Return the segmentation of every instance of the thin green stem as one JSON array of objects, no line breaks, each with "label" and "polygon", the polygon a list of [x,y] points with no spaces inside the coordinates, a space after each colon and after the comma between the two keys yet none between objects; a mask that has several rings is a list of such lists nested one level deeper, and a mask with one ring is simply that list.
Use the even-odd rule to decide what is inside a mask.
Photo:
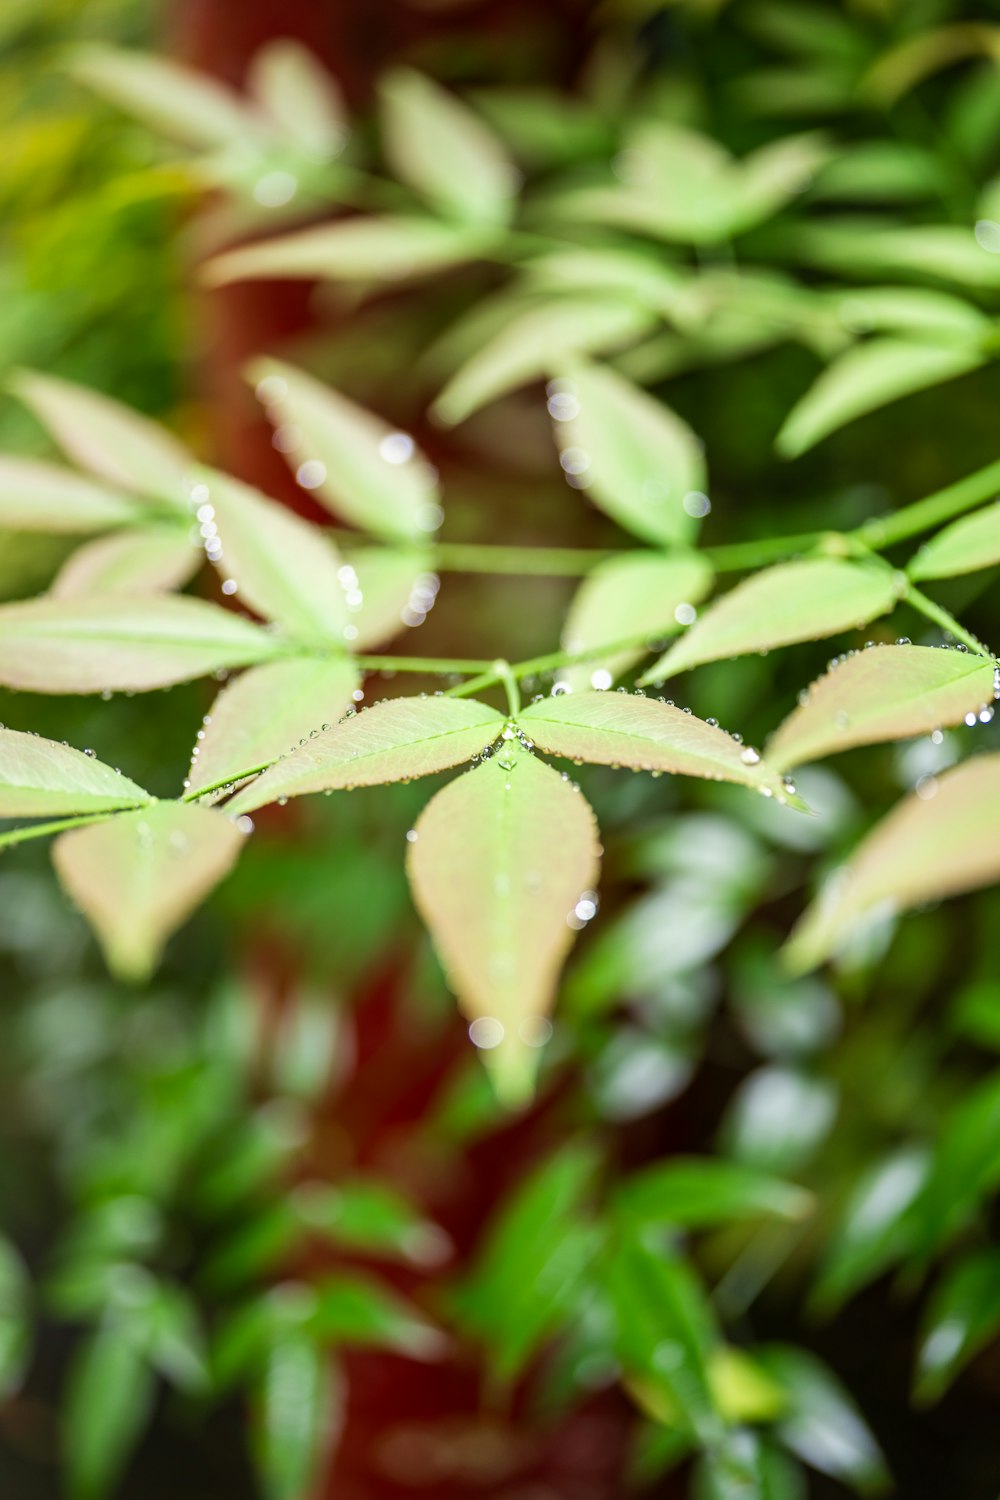
[{"label": "thin green stem", "polygon": [[104,821],[115,816],[120,812],[135,811],[146,804],[136,804],[131,807],[125,807],[51,821],[18,828],[0,833],[0,849],[38,838],[54,835],[70,829]]},{"label": "thin green stem", "polygon": [[[539,656],[514,664],[502,664],[516,682],[528,677],[543,674],[567,666],[574,665],[639,647],[648,648],[649,631],[639,635],[635,635],[616,642],[600,644],[578,652],[559,651]],[[499,669],[501,663],[495,663],[490,670],[448,691],[445,696],[465,697],[495,685],[506,679]]]},{"label": "thin green stem", "polygon": [[359,655],[352,658],[356,665],[367,671],[415,672],[427,675],[476,674],[494,671],[495,662],[485,660],[398,656],[381,656]]},{"label": "thin green stem", "polygon": [[943,489],[890,515],[868,521],[848,534],[873,550],[879,551],[937,526],[995,497],[1000,491],[1000,461],[997,461]]},{"label": "thin green stem", "polygon": [[917,611],[949,633],[957,640],[968,646],[972,652],[991,661],[995,659],[990,649],[963,627],[953,615],[924,594],[912,584],[908,584],[904,598]]},{"label": "thin green stem", "polygon": [[512,718],[516,719],[521,707],[520,694],[517,679],[510,663],[503,659],[499,659],[492,664],[498,678],[503,684],[507,698],[509,712]]},{"label": "thin green stem", "polygon": [[195,802],[218,791],[227,789],[246,779],[264,772],[277,762],[270,760],[257,765],[240,770],[205,786],[185,791],[180,799],[183,802]]}]

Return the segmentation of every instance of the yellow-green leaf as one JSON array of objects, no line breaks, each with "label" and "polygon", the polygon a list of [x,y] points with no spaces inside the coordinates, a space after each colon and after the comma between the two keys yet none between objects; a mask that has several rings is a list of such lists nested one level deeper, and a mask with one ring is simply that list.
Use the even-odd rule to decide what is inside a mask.
[{"label": "yellow-green leaf", "polygon": [[31,817],[117,810],[149,802],[149,794],[130,779],[90,755],[36,735],[0,728],[0,817]]},{"label": "yellow-green leaf", "polygon": [[50,589],[52,596],[63,598],[100,594],[135,595],[172,591],[183,587],[199,568],[203,555],[192,543],[186,532],[170,526],[149,526],[140,528],[121,529],[110,535],[93,540],[77,550],[61,568]]},{"label": "yellow-green leaf", "polygon": [[291,37],[278,37],[269,41],[253,55],[248,75],[249,88],[272,123],[289,142],[317,160],[324,160],[339,153],[347,139],[343,103],[335,81],[314,53]]},{"label": "yellow-green leaf", "polygon": [[908,566],[907,572],[915,580],[955,576],[991,567],[1000,562],[1000,502],[953,522],[921,547]]},{"label": "yellow-green leaf", "polygon": [[14,455],[0,455],[0,523],[6,530],[83,534],[134,522],[141,513],[130,499],[57,465]]},{"label": "yellow-green leaf", "polygon": [[245,141],[255,126],[252,112],[231,89],[213,78],[165,58],[136,51],[94,45],[76,50],[71,62],[72,74],[99,94],[155,130],[183,144],[198,147],[226,146]]}]

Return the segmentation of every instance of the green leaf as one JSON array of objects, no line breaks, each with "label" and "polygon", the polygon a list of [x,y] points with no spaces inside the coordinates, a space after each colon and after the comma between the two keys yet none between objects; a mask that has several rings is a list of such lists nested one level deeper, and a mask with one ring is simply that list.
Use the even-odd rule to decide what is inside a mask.
[{"label": "green leaf", "polygon": [[262,629],[237,615],[200,600],[162,595],[139,599],[109,595],[86,598],[56,599],[45,598],[0,606],[0,684],[28,691],[71,694],[111,691],[145,691],[273,657],[281,648]]},{"label": "green leaf", "polygon": [[493,244],[496,232],[477,226],[440,223],[426,218],[385,216],[352,218],[275,237],[222,253],[208,261],[201,270],[202,279],[211,287],[248,279],[315,279],[395,282],[434,273],[480,258]]},{"label": "green leaf", "polygon": [[183,587],[200,567],[202,555],[185,532],[169,526],[151,526],[143,528],[122,528],[111,535],[93,540],[77,550],[61,568],[49,591],[54,598],[71,598],[98,594],[137,595],[172,591]]},{"label": "green leaf", "polygon": [[436,697],[400,698],[377,704],[347,718],[298,747],[237,796],[226,810],[236,815],[285,797],[412,779],[466,762],[496,739],[504,728],[505,718],[495,710],[474,700]]},{"label": "green leaf", "polygon": [[856,1180],[841,1215],[830,1233],[814,1294],[817,1307],[831,1312],[862,1287],[877,1278],[907,1250],[912,1236],[910,1211],[927,1178],[929,1156],[923,1147],[905,1147],[874,1163]]},{"label": "green leaf", "polygon": [[929,1174],[913,1210],[915,1231],[911,1247],[924,1259],[968,1226],[985,1200],[993,1194],[1000,1180],[1000,1076],[996,1072],[970,1088],[951,1107],[936,1147]]},{"label": "green leaf", "polygon": [[923,1404],[940,1399],[963,1367],[981,1350],[992,1342],[1000,1329],[1000,1253],[994,1249],[985,1249],[969,1255],[947,1271],[934,1290],[924,1317],[916,1359],[915,1398]]},{"label": "green leaf", "polygon": [[69,1493],[77,1500],[103,1500],[117,1482],[151,1415],[155,1381],[140,1343],[129,1328],[114,1320],[100,1325],[77,1352],[72,1366],[63,1414],[63,1438]]},{"label": "green leaf", "polygon": [[344,146],[347,136],[343,102],[337,85],[315,54],[299,42],[289,37],[269,39],[251,58],[247,85],[264,113],[284,138],[319,162],[337,155]]},{"label": "green leaf", "polygon": [[806,1500],[806,1484],[799,1466],[786,1454],[766,1441],[753,1429],[743,1429],[730,1434],[718,1448],[706,1452],[700,1455],[695,1500]]},{"label": "green leaf", "polygon": [[660,774],[664,772],[741,783],[779,800],[802,806],[753,750],[745,749],[725,731],[667,703],[640,695],[587,690],[577,693],[556,694],[527,707],[518,718],[539,749],[574,760],[619,766]]},{"label": "green leaf", "polygon": [[820,222],[782,229],[773,243],[790,252],[793,258],[830,271],[867,278],[884,275],[939,279],[974,288],[996,288],[1000,283],[1000,258],[980,246],[971,229],[954,225],[928,225],[909,223],[902,227],[887,226],[886,221],[859,217],[825,218]]},{"label": "green leaf", "polygon": [[617,292],[642,301],[654,310],[670,315],[677,310],[690,284],[690,275],[686,270],[664,263],[660,257],[632,249],[573,247],[551,251],[533,258],[523,266],[524,281],[528,291],[554,293],[584,290],[604,293]]},{"label": "green leaf", "polygon": [[766,747],[767,762],[778,772],[859,745],[910,737],[965,721],[970,713],[974,716],[993,699],[994,663],[975,655],[944,649],[906,645],[873,647],[848,656],[810,686],[796,709],[781,723]]},{"label": "green leaf", "polygon": [[259,1394],[258,1430],[255,1435],[255,1457],[266,1500],[298,1500],[314,1492],[320,1473],[343,1419],[344,1392],[331,1378],[328,1355],[311,1338],[291,1333],[275,1341],[268,1357]]},{"label": "green leaf", "polygon": [[787,458],[797,457],[839,428],[865,414],[892,401],[976,369],[986,361],[987,355],[975,346],[963,348],[880,336],[859,344],[834,360],[790,412],[776,438],[776,449]]},{"label": "green leaf", "polygon": [[440,519],[435,473],[405,433],[397,433],[385,422],[299,370],[273,360],[255,360],[249,372],[273,422],[296,425],[303,437],[294,457],[302,477],[305,463],[317,466],[308,488],[335,514],[340,514],[367,532],[394,540],[416,540],[437,529]]},{"label": "green leaf", "polygon": [[269,766],[333,723],[351,706],[352,694],[361,679],[353,663],[347,659],[295,659],[262,665],[240,675],[219,694],[204,720],[189,772],[189,790],[194,791],[237,779]]},{"label": "green leaf", "polygon": [[109,811],[151,802],[149,793],[125,776],[89,755],[33,734],[0,728],[0,817],[31,817]]},{"label": "green leaf", "polygon": [[836,1118],[839,1092],[831,1082],[799,1067],[770,1065],[754,1069],[740,1082],[730,1098],[722,1122],[720,1134],[724,1150],[745,1165],[761,1171],[786,1173],[802,1170],[828,1136]]},{"label": "green leaf", "polygon": [[[568,610],[561,643],[567,652],[577,653],[643,636],[655,642],[678,631],[677,608],[701,602],[710,589],[713,577],[711,566],[696,553],[661,555],[644,551],[624,554],[599,564],[584,578]],[[595,656],[582,664],[561,669],[558,678],[574,691],[602,683],[607,687],[647,652],[646,642],[641,640],[637,645]]]},{"label": "green leaf", "polygon": [[311,1332],[317,1339],[337,1345],[368,1346],[391,1349],[415,1359],[434,1360],[440,1357],[446,1342],[440,1331],[416,1313],[412,1306],[383,1284],[365,1276],[345,1273],[328,1276],[317,1285],[315,1307],[310,1319]]},{"label": "green leaf", "polygon": [[405,1197],[388,1184],[374,1178],[354,1177],[340,1182],[334,1187],[322,1182],[301,1184],[294,1192],[294,1209],[308,1229],[328,1237],[334,1244],[373,1254],[398,1256],[417,1265],[434,1266],[447,1256],[450,1242],[444,1232],[422,1217]]},{"label": "green leaf", "polygon": [[674,1157],[628,1176],[615,1195],[619,1209],[650,1227],[654,1225],[700,1228],[763,1215],[795,1220],[809,1213],[813,1196],[802,1188],[735,1163],[713,1158]]},{"label": "green leaf", "polygon": [[94,930],[112,972],[136,983],[149,978],[168,938],[234,865],[244,836],[223,813],[194,804],[159,802],[134,812],[120,813],[111,820],[61,834],[53,848],[53,861],[62,884]]},{"label": "green leaf", "polygon": [[0,1401],[6,1401],[19,1389],[29,1360],[32,1340],[32,1327],[30,1307],[30,1284],[26,1268],[19,1253],[7,1238],[0,1236]]},{"label": "green leaf", "polygon": [[903,587],[898,576],[887,569],[836,559],[816,558],[780,564],[760,571],[714,602],[639,682],[656,682],[703,663],[767,650],[805,640],[816,639],[857,628],[894,608]]},{"label": "green leaf", "polygon": [[850,932],[875,911],[894,912],[990,884],[1000,879],[1000,844],[995,837],[996,818],[1000,817],[1000,754],[980,755],[922,784],[920,791],[906,798],[864,839],[844,869],[836,873],[797,925],[783,952],[788,967],[799,973],[816,966],[837,949]]},{"label": "green leaf", "polygon": [[774,1345],[755,1349],[755,1355],[764,1368],[786,1390],[791,1414],[778,1425],[777,1434],[781,1442],[809,1466],[866,1494],[882,1490],[889,1482],[885,1461],[873,1435],[842,1387],[822,1362],[804,1350],[786,1345]]},{"label": "green leaf", "polygon": [[57,465],[19,456],[4,454],[0,456],[0,526],[15,531],[84,534],[134,522],[140,513],[133,502],[121,495]]},{"label": "green leaf", "polygon": [[148,1310],[148,1346],[150,1362],[170,1384],[183,1391],[202,1394],[210,1384],[204,1335],[197,1306],[191,1295],[176,1283],[158,1282]]},{"label": "green leaf", "polygon": [[317,528],[249,486],[216,471],[200,475],[199,498],[204,500],[198,515],[208,517],[204,525],[216,527],[205,545],[215,544],[209,554],[215,568],[237,598],[258,613],[277,622],[288,633],[309,643],[345,642],[348,613],[344,580],[340,577],[341,561],[335,547]]},{"label": "green leaf", "polygon": [[10,381],[15,392],[76,464],[115,486],[187,511],[189,498],[191,458],[173,436],[155,422],[107,396],[71,382],[23,370]]},{"label": "green leaf", "polygon": [[991,332],[991,320],[972,304],[952,294],[937,290],[876,286],[832,294],[831,300],[841,324],[853,333],[886,332],[926,335],[934,342],[965,345],[966,349]]},{"label": "green leaf", "polygon": [[647,540],[661,544],[688,541],[698,529],[698,517],[704,514],[707,477],[702,447],[688,426],[668,408],[609,368],[569,364],[557,393],[572,403],[568,416],[550,400],[556,419],[554,428],[563,466],[573,481],[619,524]]},{"label": "green leaf", "polygon": [[209,76],[159,56],[92,44],[76,50],[71,58],[71,73],[94,91],[155,130],[184,145],[196,147],[225,146],[243,142],[256,130],[253,113],[231,89]]},{"label": "green leaf", "polygon": [[415,898],[477,1043],[485,1048],[484,1060],[499,1094],[513,1104],[530,1092],[537,1063],[538,1024],[550,1008],[562,963],[574,937],[570,919],[581,898],[596,883],[600,854],[594,817],[581,792],[512,741],[478,767],[456,779],[434,797],[418,819],[408,851],[408,871]]},{"label": "green leaf", "polygon": [[520,176],[502,144],[476,113],[424,75],[408,68],[397,68],[384,75],[380,84],[384,146],[390,163],[401,179],[434,207],[453,218],[474,223],[501,224],[511,217]]},{"label": "green leaf", "polygon": [[350,625],[358,632],[352,638],[352,649],[363,651],[383,643],[398,634],[409,625],[418,625],[434,603],[439,582],[433,572],[431,554],[414,549],[399,550],[378,546],[352,549],[344,567],[354,572],[345,574]]},{"label": "green leaf", "polygon": [[911,578],[919,580],[954,576],[984,569],[1000,563],[1000,502],[952,523],[923,545],[909,564],[907,570]]}]

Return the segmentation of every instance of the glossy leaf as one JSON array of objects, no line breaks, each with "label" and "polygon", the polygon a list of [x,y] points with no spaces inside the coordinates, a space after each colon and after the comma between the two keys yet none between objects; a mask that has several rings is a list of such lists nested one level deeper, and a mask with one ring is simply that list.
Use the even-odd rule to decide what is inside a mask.
[{"label": "glossy leaf", "polygon": [[738,782],[786,802],[796,799],[760,760],[756,752],[745,749],[725,731],[667,703],[640,695],[586,690],[582,692],[553,695],[524,709],[518,718],[540,749],[569,759],[667,773]]},{"label": "glossy leaf", "polygon": [[117,1482],[151,1415],[155,1382],[140,1343],[129,1327],[116,1321],[102,1323],[78,1351],[72,1367],[63,1418],[64,1451],[69,1491],[74,1500],[101,1500]]},{"label": "glossy leaf", "polygon": [[770,1216],[794,1220],[809,1213],[813,1197],[802,1188],[743,1166],[710,1157],[674,1157],[630,1175],[616,1193],[619,1208],[645,1225],[662,1225],[699,1229],[749,1217]]},{"label": "glossy leaf", "polygon": [[239,779],[268,766],[298,748],[302,741],[338,720],[350,705],[360,679],[356,667],[349,659],[295,659],[265,664],[243,673],[220,692],[204,720],[189,772],[189,786],[192,791]]},{"label": "glossy leaf", "polygon": [[106,395],[55,377],[24,370],[14,377],[12,387],[69,457],[81,467],[113,485],[183,510],[187,514],[191,459],[177,440],[157,423]]},{"label": "glossy leaf", "polygon": [[111,820],[63,833],[54,844],[53,859],[62,884],[95,931],[111,970],[122,978],[138,982],[146,979],[155,967],[167,939],[233,866],[244,837],[224,814],[210,808],[175,802],[159,802],[135,812],[121,813]]},{"label": "glossy leaf", "polygon": [[805,640],[816,639],[860,627],[895,607],[902,585],[890,570],[837,559],[815,558],[780,564],[760,571],[714,602],[640,681],[657,682],[702,663],[767,650]]},{"label": "glossy leaf", "polygon": [[28,1273],[20,1255],[12,1243],[0,1236],[0,1400],[6,1401],[19,1389],[28,1362],[32,1341],[31,1295]]},{"label": "glossy leaf", "polygon": [[700,1455],[694,1500],[806,1500],[806,1483],[800,1468],[788,1454],[766,1441],[753,1429],[744,1428],[727,1435],[722,1444]]},{"label": "glossy leaf", "polygon": [[929,1154],[923,1147],[906,1147],[873,1164],[859,1175],[836,1225],[831,1232],[815,1290],[815,1301],[822,1310],[833,1310],[854,1293],[878,1277],[906,1251],[912,1237],[910,1211],[928,1176]]},{"label": "glossy leaf", "polygon": [[439,584],[432,570],[431,556],[416,549],[399,550],[381,546],[352,549],[344,566],[354,571],[346,583],[349,625],[357,632],[352,638],[352,649],[364,651],[392,639],[407,627],[419,624],[433,605]]},{"label": "glossy leaf", "polygon": [[[599,564],[583,580],[570,606],[563,631],[562,643],[565,651],[577,653],[643,636],[655,642],[678,631],[676,612],[679,606],[698,604],[710,589],[713,576],[710,565],[695,553],[662,556],[644,551],[623,554]],[[607,687],[647,652],[646,642],[640,639],[638,644],[590,658],[586,662],[559,670],[559,679],[575,691],[603,681]]]},{"label": "glossy leaf", "polygon": [[322,160],[338,154],[346,140],[343,102],[334,80],[314,53],[292,37],[278,37],[269,41],[253,55],[248,76],[248,85],[264,113],[286,139],[315,159]]},{"label": "glossy leaf", "polygon": [[846,1393],[823,1363],[804,1350],[785,1345],[774,1345],[754,1350],[767,1373],[777,1380],[787,1394],[791,1412],[776,1428],[780,1442],[809,1466],[865,1493],[884,1488],[888,1480],[885,1460],[869,1428]]},{"label": "glossy leaf", "polygon": [[283,279],[380,280],[394,282],[433,273],[477,259],[491,246],[495,232],[478,226],[440,223],[430,219],[385,216],[352,218],[278,236],[222,253],[207,262],[202,271],[203,281],[215,286],[243,280],[279,278]]},{"label": "glossy leaf", "polygon": [[383,77],[380,86],[384,145],[389,160],[399,177],[433,206],[448,215],[470,222],[502,223],[509,218],[520,176],[501,142],[475,112],[424,75],[407,68],[397,68]]},{"label": "glossy leaf", "polygon": [[60,466],[31,458],[5,454],[0,457],[0,526],[15,531],[85,534],[135,522],[140,513],[134,503],[124,496]]},{"label": "glossy leaf", "polygon": [[940,727],[962,723],[970,713],[974,715],[993,700],[994,670],[991,660],[947,649],[909,646],[875,646],[847,657],[810,687],[802,701],[780,725],[766,747],[767,762],[778,772],[855,746],[920,735]]},{"label": "glossy leaf", "polygon": [[493,742],[504,729],[505,718],[495,710],[474,700],[433,696],[399,698],[367,708],[328,728],[291,752],[234,799],[228,810],[238,814],[285,797],[417,778],[466,762]]},{"label": "glossy leaf", "polygon": [[828,1136],[837,1116],[838,1094],[836,1087],[828,1080],[798,1067],[770,1065],[754,1069],[740,1082],[731,1097],[722,1122],[720,1134],[723,1149],[742,1164],[767,1173],[787,1173],[801,1171]]},{"label": "glossy leaf", "polygon": [[945,1273],[932,1294],[925,1313],[916,1360],[915,1395],[919,1401],[927,1403],[937,1400],[944,1394],[962,1368],[981,1350],[993,1341],[1000,1330],[1000,1254],[994,1249],[984,1249],[969,1255]]},{"label": "glossy leaf", "polygon": [[122,529],[111,535],[93,540],[76,551],[61,568],[50,589],[51,595],[57,598],[85,597],[95,594],[136,595],[172,591],[183,587],[201,566],[202,555],[185,532],[169,526]]},{"label": "glossy leaf", "polygon": [[564,467],[591,499],[625,528],[654,543],[677,543],[690,539],[697,530],[697,519],[703,512],[707,476],[702,447],[687,425],[664,405],[607,367],[570,365],[564,391],[576,402],[576,415],[555,422],[554,429]]},{"label": "glossy leaf", "polygon": [[144,804],[152,800],[147,792],[122,774],[85,753],[36,735],[0,728],[0,817],[30,817],[108,811]]},{"label": "glossy leaf", "polygon": [[259,1395],[259,1427],[254,1448],[265,1500],[299,1500],[313,1492],[324,1460],[342,1420],[343,1391],[334,1392],[328,1357],[320,1345],[304,1334],[291,1333],[275,1341],[268,1357]]},{"label": "glossy leaf", "polygon": [[173,140],[194,147],[224,146],[243,141],[253,130],[253,116],[239,96],[212,77],[159,56],[105,46],[91,45],[77,50],[70,61],[73,75],[106,99]]},{"label": "glossy leaf", "polygon": [[981,755],[937,776],[899,804],[868,835],[843,869],[836,873],[796,927],[784,951],[788,967],[802,972],[825,960],[866,916],[876,911],[901,911],[926,901],[958,894],[1000,880],[1000,846],[994,835],[1000,811],[1000,754]]},{"label": "glossy leaf", "polygon": [[144,691],[273,657],[280,648],[262,629],[235,614],[200,600],[183,597],[159,596],[137,599],[109,595],[85,598],[41,599],[0,606],[0,684],[29,691],[73,694],[109,691]]},{"label": "glossy leaf", "polygon": [[797,457],[836,430],[859,417],[887,403],[976,369],[986,361],[986,355],[973,342],[964,347],[886,337],[869,339],[839,356],[820,376],[790,412],[775,440],[778,451],[788,458]]},{"label": "glossy leaf", "polygon": [[379,418],[299,370],[273,360],[255,361],[250,373],[268,407],[268,416],[278,424],[293,423],[302,433],[302,444],[294,452],[301,476],[304,462],[317,465],[315,481],[309,487],[328,508],[370,533],[396,540],[416,540],[435,530],[440,520],[435,475],[413,443]]},{"label": "glossy leaf", "polygon": [[594,817],[581,792],[511,740],[502,750],[440,791],[420,815],[408,851],[408,869],[416,903],[427,924],[461,1008],[486,1048],[484,1059],[500,1095],[514,1103],[529,1092],[537,1061],[538,1024],[551,1006],[561,965],[574,937],[569,920],[582,895],[596,884],[600,851]]},{"label": "glossy leaf", "polygon": [[954,576],[984,569],[1000,563],[1000,502],[962,518],[943,529],[920,549],[910,563],[907,570],[911,578],[919,580]]}]

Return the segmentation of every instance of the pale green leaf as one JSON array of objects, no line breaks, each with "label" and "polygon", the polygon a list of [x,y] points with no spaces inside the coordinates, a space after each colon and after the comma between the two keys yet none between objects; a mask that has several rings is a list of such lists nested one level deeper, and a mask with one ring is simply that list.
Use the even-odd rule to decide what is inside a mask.
[{"label": "pale green leaf", "polygon": [[289,37],[278,37],[270,40],[253,55],[248,74],[248,87],[264,112],[287,140],[319,161],[337,155],[345,143],[346,133],[343,102],[337,85],[315,54],[301,43]]},{"label": "pale green leaf", "polygon": [[971,287],[988,289],[1000,286],[1000,258],[979,245],[971,228],[954,225],[905,224],[902,228],[857,216],[803,223],[781,231],[780,246],[794,258],[823,269],[866,278],[884,275],[940,279]]},{"label": "pale green leaf", "polygon": [[594,816],[579,790],[514,742],[440,791],[420,815],[408,851],[408,869],[416,903],[429,929],[464,1014],[473,1024],[473,1034],[485,1047],[484,1058],[499,1094],[513,1103],[528,1094],[537,1064],[537,1026],[551,1006],[561,966],[575,935],[569,921],[581,896],[596,883],[600,853]]},{"label": "pale green leaf", "polygon": [[657,682],[702,663],[758,652],[805,640],[815,639],[858,628],[895,607],[902,584],[890,570],[839,559],[813,558],[781,564],[760,571],[714,602],[640,681]]},{"label": "pale green leaf", "polygon": [[520,175],[497,137],[478,115],[427,77],[411,69],[397,68],[384,75],[380,84],[384,146],[390,163],[402,180],[435,207],[458,219],[472,222],[503,223],[511,216]]},{"label": "pale green leaf", "polygon": [[570,403],[568,413],[550,401],[555,416],[554,430],[565,470],[593,501],[623,527],[656,544],[688,541],[698,529],[698,518],[703,512],[707,479],[703,449],[689,427],[665,405],[607,367],[569,364],[558,391]]},{"label": "pale green leaf", "polygon": [[128,778],[90,755],[36,735],[0,727],[0,817],[30,817],[108,811],[144,804],[152,800],[147,792]]},{"label": "pale green leaf", "polygon": [[798,801],[778,777],[774,776],[755,750],[746,749],[727,732],[659,699],[624,692],[584,691],[552,695],[524,709],[518,719],[540,750],[579,762],[584,761],[640,770],[738,782],[785,803]]},{"label": "pale green leaf", "polygon": [[474,700],[438,696],[400,698],[377,704],[343,720],[297,748],[237,796],[227,810],[238,814],[286,797],[416,778],[466,762],[493,742],[503,731],[505,720],[497,711]]},{"label": "pale green leaf", "polygon": [[906,738],[965,721],[993,699],[994,663],[971,654],[942,649],[905,645],[875,646],[846,657],[810,687],[798,705],[774,733],[766,748],[768,763],[778,772],[859,745]]},{"label": "pale green leaf", "polygon": [[11,381],[14,390],[72,460],[101,479],[142,496],[162,501],[188,512],[191,459],[179,442],[159,424],[106,395],[55,377],[22,370]]},{"label": "pale green leaf", "polygon": [[330,1359],[320,1344],[307,1334],[291,1332],[274,1341],[267,1359],[259,1396],[259,1423],[254,1442],[257,1464],[265,1500],[297,1500],[314,1493],[324,1461],[343,1419],[344,1393],[339,1382],[333,1382]]},{"label": "pale green leaf", "polygon": [[737,234],[770,217],[809,186],[814,174],[834,153],[827,142],[817,133],[784,137],[760,148],[746,157],[740,164],[728,232]]},{"label": "pale green leaf", "polygon": [[53,846],[53,860],[61,882],[96,934],[110,969],[119,977],[137,982],[147,979],[158,962],[167,939],[229,871],[237,857],[245,835],[220,811],[190,803],[166,801],[116,815],[107,821],[62,833]]},{"label": "pale green leaf", "polygon": [[214,78],[160,56],[104,46],[93,45],[76,50],[70,63],[73,75],[97,93],[162,134],[182,144],[195,147],[227,146],[244,141],[255,132],[254,114],[234,92]]},{"label": "pale green leaf", "polygon": [[29,691],[59,693],[89,693],[107,691],[144,691],[273,657],[279,647],[261,628],[226,610],[200,600],[162,595],[139,599],[108,595],[88,598],[40,599],[0,606],[0,685]]},{"label": "pale green leaf", "polygon": [[351,696],[360,681],[356,667],[349,659],[296,659],[265,664],[241,674],[219,694],[205,718],[189,772],[189,786],[192,791],[233,781],[268,766],[298,747],[301,741],[335,723],[351,704]]},{"label": "pale green leaf", "polygon": [[523,266],[524,281],[529,290],[563,293],[570,289],[623,293],[665,313],[674,311],[690,283],[690,273],[685,269],[664,263],[661,257],[624,249],[572,247],[541,254]]},{"label": "pale green leaf", "polygon": [[84,534],[135,522],[141,513],[130,499],[59,466],[30,458],[0,454],[0,526],[16,531]]},{"label": "pale green leaf", "polygon": [[929,1153],[924,1147],[905,1147],[869,1166],[855,1181],[840,1218],[830,1231],[814,1294],[817,1306],[826,1311],[834,1310],[850,1296],[885,1272],[909,1246],[908,1213],[928,1178]]},{"label": "pale green leaf", "polygon": [[641,637],[634,646],[593,656],[584,663],[559,670],[559,678],[574,690],[602,681],[608,686],[648,651],[647,643],[674,634],[679,629],[675,612],[681,604],[698,604],[710,589],[713,577],[711,566],[695,552],[662,555],[651,552],[633,552],[609,559],[592,570],[581,584],[568,610],[561,641],[566,652],[577,653]]},{"label": "pale green leaf", "polygon": [[202,554],[185,532],[169,526],[149,526],[140,528],[122,528],[111,535],[93,540],[73,553],[60,570],[52,584],[50,594],[58,599],[97,594],[136,595],[172,591],[183,587],[201,566]]},{"label": "pale green leaf", "polygon": [[918,1400],[927,1403],[937,1400],[943,1395],[961,1369],[982,1349],[994,1341],[1000,1328],[1000,1254],[994,1249],[984,1249],[971,1254],[947,1271],[934,1290],[925,1313],[916,1360],[915,1395]]},{"label": "pale green leaf", "polygon": [[352,549],[344,565],[354,570],[354,579],[349,577],[346,585],[350,625],[357,632],[352,638],[352,649],[364,651],[388,641],[407,627],[418,625],[434,603],[438,586],[431,555],[415,549],[399,550],[383,547],[363,547]]},{"label": "pale green leaf", "polygon": [[293,424],[302,432],[302,444],[295,450],[294,463],[318,465],[310,490],[331,510],[368,532],[395,540],[415,540],[435,531],[440,521],[436,476],[412,441],[382,420],[301,371],[274,360],[254,361],[250,374],[273,422]]},{"label": "pale green leaf", "polygon": [[829,301],[843,327],[853,333],[885,332],[915,335],[919,339],[926,335],[931,343],[963,344],[967,349],[991,331],[991,320],[972,304],[950,293],[925,288],[883,287],[875,286],[832,294]]},{"label": "pale green leaf", "polygon": [[923,545],[907,567],[908,574],[916,580],[954,576],[987,568],[1000,563],[1000,502],[952,523]]},{"label": "pale green leaf", "polygon": [[675,1156],[630,1175],[615,1194],[618,1208],[644,1225],[704,1228],[750,1217],[771,1216],[793,1220],[805,1217],[812,1205],[812,1196],[804,1189],[745,1166],[719,1159]]},{"label": "pale green leaf", "polygon": [[974,345],[962,348],[879,336],[862,343],[834,359],[790,412],[776,438],[777,451],[789,458],[799,456],[834,431],[870,411],[922,389],[957,377],[981,366],[988,356]]},{"label": "pale green leaf", "polygon": [[88,1338],[74,1357],[62,1418],[63,1440],[68,1488],[72,1500],[102,1500],[116,1484],[152,1413],[155,1381],[138,1338],[117,1320],[102,1323]]},{"label": "pale green leaf", "polygon": [[835,874],[796,927],[784,951],[788,967],[800,972],[813,967],[828,957],[865,918],[875,912],[894,912],[994,883],[1000,878],[1000,844],[995,835],[1000,813],[1000,754],[980,755],[921,784],[920,790],[902,801],[863,841],[846,866]]},{"label": "pale green leaf", "polygon": [[308,643],[345,643],[348,614],[345,585],[340,575],[341,560],[332,542],[316,527],[253,488],[220,472],[201,473],[198,493],[212,509],[213,540],[221,545],[221,554],[213,550],[211,560],[234,597],[259,614],[276,621],[289,634]]}]

